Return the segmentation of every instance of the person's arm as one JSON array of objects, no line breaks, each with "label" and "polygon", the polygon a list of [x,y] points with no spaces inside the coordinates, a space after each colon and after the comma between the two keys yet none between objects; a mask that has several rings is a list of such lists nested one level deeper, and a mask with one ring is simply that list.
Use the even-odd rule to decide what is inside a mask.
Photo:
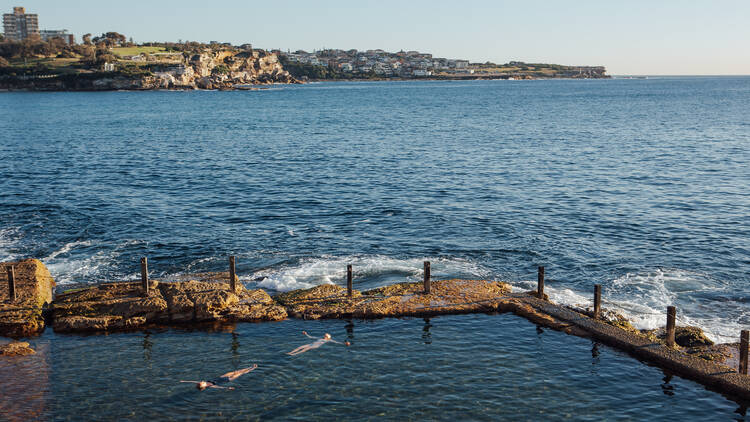
[{"label": "person's arm", "polygon": [[200,381],[189,381],[181,380],[178,382],[183,383],[200,383]]},{"label": "person's arm", "polygon": [[309,335],[306,331],[302,331],[303,334],[312,339],[316,339],[316,338]]},{"label": "person's arm", "polygon": [[232,390],[235,388],[233,387],[226,387],[214,385],[212,385],[207,388],[212,388],[225,389]]}]

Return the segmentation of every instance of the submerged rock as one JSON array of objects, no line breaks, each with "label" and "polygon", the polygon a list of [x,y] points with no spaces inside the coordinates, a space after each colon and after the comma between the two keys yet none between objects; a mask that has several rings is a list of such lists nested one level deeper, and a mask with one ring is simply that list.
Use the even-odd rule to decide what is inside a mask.
[{"label": "submerged rock", "polygon": [[0,346],[0,355],[5,356],[24,356],[36,353],[30,346],[28,342],[12,342],[7,344]]},{"label": "submerged rock", "polygon": [[54,321],[53,328],[59,332],[101,331],[131,329],[137,328],[149,324],[195,323],[211,321],[226,322],[283,320],[287,316],[283,307],[276,305],[268,294],[261,290],[248,290],[239,284],[237,292],[230,291],[228,283],[195,281],[163,282],[152,281],[149,297],[143,297],[140,283],[108,283],[93,287],[60,294],[56,299],[52,308]]},{"label": "submerged rock", "polygon": [[[27,259],[22,261],[0,263],[0,335],[14,338],[31,336],[40,334],[45,328],[43,309],[52,299],[52,289],[54,285],[54,281],[45,265],[41,261],[34,259]],[[16,298],[14,302],[10,302],[7,272],[7,266],[14,266]]]}]

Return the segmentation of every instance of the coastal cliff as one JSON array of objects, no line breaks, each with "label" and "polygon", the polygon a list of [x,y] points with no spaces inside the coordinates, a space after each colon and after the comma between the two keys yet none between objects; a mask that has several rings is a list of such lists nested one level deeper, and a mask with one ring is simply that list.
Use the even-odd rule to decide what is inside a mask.
[{"label": "coastal cliff", "polygon": [[222,90],[247,89],[254,85],[300,83],[283,68],[276,54],[266,52],[262,50],[207,50],[201,52],[169,54],[164,58],[147,62],[145,56],[132,56],[125,60],[119,60],[104,67],[108,71],[77,69],[72,66],[67,67],[39,66],[35,68],[0,74],[0,89],[45,91],[110,90],[198,89],[218,89]]}]

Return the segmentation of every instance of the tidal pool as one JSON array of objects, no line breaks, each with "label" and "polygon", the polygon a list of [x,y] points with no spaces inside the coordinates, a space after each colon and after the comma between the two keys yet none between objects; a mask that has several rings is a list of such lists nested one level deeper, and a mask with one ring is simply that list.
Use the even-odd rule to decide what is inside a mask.
[{"label": "tidal pool", "polygon": [[[291,320],[275,323],[241,324],[220,330],[192,329],[168,329],[105,335],[58,335],[49,330],[41,337],[29,340],[39,353],[29,358],[0,359],[0,376],[7,382],[0,399],[3,416],[10,420],[271,420],[650,420],[745,420],[746,407],[698,384],[671,375],[594,341],[540,328],[512,314],[489,315],[479,314],[420,319],[414,318],[367,321],[315,321]],[[234,390],[209,389],[203,392],[179,380],[204,380],[257,363],[259,368],[233,382]],[[302,334],[303,329],[318,338],[328,331],[336,340],[352,342],[350,347],[330,343],[294,358],[284,353],[311,341]]]}]

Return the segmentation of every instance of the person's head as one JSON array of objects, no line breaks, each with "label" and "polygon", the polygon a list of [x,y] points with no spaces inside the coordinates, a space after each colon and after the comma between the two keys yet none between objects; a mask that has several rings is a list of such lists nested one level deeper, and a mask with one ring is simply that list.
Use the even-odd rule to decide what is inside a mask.
[{"label": "person's head", "polygon": [[197,383],[197,387],[199,390],[203,390],[209,387],[209,383],[205,381],[199,381],[201,382]]},{"label": "person's head", "polygon": [[325,333],[323,338],[326,340],[330,340],[331,339],[331,335],[329,333]]}]

